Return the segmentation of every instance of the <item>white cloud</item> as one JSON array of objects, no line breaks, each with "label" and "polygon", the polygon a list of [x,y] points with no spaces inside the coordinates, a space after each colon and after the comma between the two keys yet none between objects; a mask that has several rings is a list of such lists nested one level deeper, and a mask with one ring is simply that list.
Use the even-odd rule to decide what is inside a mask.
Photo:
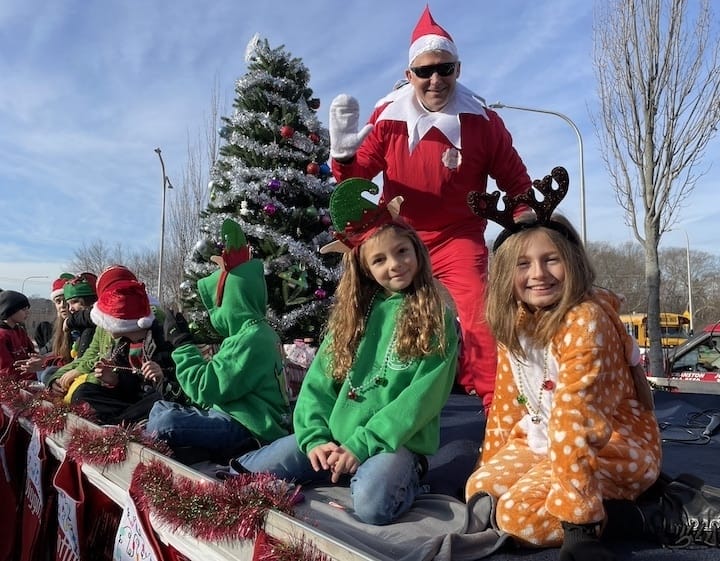
[{"label": "white cloud", "polygon": [[[257,31],[275,47],[282,46],[305,63],[311,74],[310,86],[321,100],[320,119],[326,123],[330,100],[342,91],[357,96],[365,118],[375,103],[403,75],[411,31],[424,6],[411,0],[338,3],[334,1],[246,3],[228,0],[205,3],[190,0],[149,2],[112,0],[96,3],[72,0],[48,3],[35,0],[5,0],[0,11],[0,123],[0,210],[6,219],[0,251],[2,261],[70,262],[74,249],[84,242],[100,239],[109,244],[124,243],[129,250],[155,248],[158,238],[161,192],[159,163],[153,149],[162,147],[168,175],[177,187],[183,171],[187,139],[202,127],[214,82],[219,82],[221,98],[232,100],[234,81],[245,72],[243,53],[247,42]],[[630,236],[608,183],[588,113],[597,104],[592,67],[592,4],[573,0],[485,2],[458,0],[431,6],[435,17],[456,38],[463,63],[462,81],[489,101],[554,110],[569,116],[581,130],[584,143],[588,239],[626,242]],[[500,110],[533,177],[543,176],[555,165],[565,165],[571,174],[573,189],[562,209],[578,225],[578,142],[569,125],[556,117],[506,109]],[[714,205],[702,204],[684,217],[691,238],[700,248],[715,252],[715,240],[709,234]],[[712,170],[701,183],[692,201],[713,200],[720,187],[717,170]],[[707,154],[710,163],[718,151],[717,144]]]}]

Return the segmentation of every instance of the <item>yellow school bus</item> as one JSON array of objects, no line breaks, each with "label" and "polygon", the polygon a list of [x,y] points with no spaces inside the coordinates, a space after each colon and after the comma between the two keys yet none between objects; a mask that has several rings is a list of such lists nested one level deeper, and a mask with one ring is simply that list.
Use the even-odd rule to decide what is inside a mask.
[{"label": "yellow school bus", "polygon": [[[663,347],[674,347],[683,343],[690,337],[689,329],[690,321],[688,314],[681,314],[662,312],[660,313],[661,341]],[[635,313],[630,314],[622,314],[620,317],[625,326],[628,333],[634,337],[641,349],[647,349],[649,346],[649,339],[647,329],[647,314]]]}]

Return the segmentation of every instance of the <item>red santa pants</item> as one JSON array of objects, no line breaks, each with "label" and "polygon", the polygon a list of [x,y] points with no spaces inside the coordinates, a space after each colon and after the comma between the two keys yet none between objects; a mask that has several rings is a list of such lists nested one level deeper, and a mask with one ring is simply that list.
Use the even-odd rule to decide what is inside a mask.
[{"label": "red santa pants", "polygon": [[492,399],[497,363],[496,343],[485,320],[485,295],[487,280],[488,252],[481,235],[478,240],[473,236],[456,237],[428,247],[434,276],[444,284],[455,302],[460,323],[462,338],[462,345],[456,381],[469,393],[475,391],[482,400],[487,410]]}]

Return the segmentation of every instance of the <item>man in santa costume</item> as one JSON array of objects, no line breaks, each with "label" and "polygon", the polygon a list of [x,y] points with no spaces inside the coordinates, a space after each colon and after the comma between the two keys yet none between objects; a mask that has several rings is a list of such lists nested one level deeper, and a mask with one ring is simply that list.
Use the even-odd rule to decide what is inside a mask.
[{"label": "man in santa costume", "polygon": [[330,108],[330,135],[333,174],[338,181],[353,177],[373,178],[383,173],[383,200],[404,196],[401,216],[416,229],[429,250],[434,274],[448,288],[457,308],[462,334],[462,349],[457,381],[467,393],[479,395],[487,409],[492,399],[496,364],[495,342],[485,322],[484,303],[488,257],[484,236],[487,221],[474,216],[467,204],[467,193],[475,190],[486,191],[488,177],[492,177],[500,189],[513,196],[529,190],[531,182],[525,166],[513,146],[511,137],[499,116],[484,105],[484,100],[457,82],[461,68],[456,46],[448,32],[436,23],[427,6],[412,34],[406,76],[408,83],[400,86],[377,103],[367,125],[358,132],[359,104],[353,97],[343,94],[334,99]]}]

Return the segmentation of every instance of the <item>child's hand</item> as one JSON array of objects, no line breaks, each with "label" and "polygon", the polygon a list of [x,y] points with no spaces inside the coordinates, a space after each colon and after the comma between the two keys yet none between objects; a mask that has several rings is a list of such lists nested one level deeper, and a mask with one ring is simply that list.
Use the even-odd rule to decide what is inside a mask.
[{"label": "child's hand", "polygon": [[153,361],[144,362],[141,368],[141,372],[144,379],[154,384],[158,384],[164,379],[164,375],[160,366],[160,365]]},{"label": "child's hand", "polygon": [[68,391],[72,383],[80,374],[79,370],[73,369],[64,373],[60,378],[56,380],[59,387],[65,394]]},{"label": "child's hand", "polygon": [[94,369],[94,373],[96,377],[101,383],[104,386],[111,388],[117,386],[119,379],[119,375],[117,371],[115,371],[114,365],[102,361],[95,363]]},{"label": "child's hand", "polygon": [[44,357],[37,355],[31,355],[30,357],[24,360],[15,361],[14,365],[21,373],[25,374],[30,373],[34,373],[40,370],[44,361]]},{"label": "child's hand", "polygon": [[316,472],[323,470],[327,470],[331,469],[331,465],[328,461],[328,458],[338,446],[335,442],[329,442],[328,443],[317,446],[308,452],[307,456],[310,461],[313,468]]},{"label": "child's hand", "polygon": [[328,461],[332,470],[332,475],[331,479],[333,483],[337,483],[343,474],[354,474],[360,465],[358,459],[350,451],[339,445],[329,456]]}]

